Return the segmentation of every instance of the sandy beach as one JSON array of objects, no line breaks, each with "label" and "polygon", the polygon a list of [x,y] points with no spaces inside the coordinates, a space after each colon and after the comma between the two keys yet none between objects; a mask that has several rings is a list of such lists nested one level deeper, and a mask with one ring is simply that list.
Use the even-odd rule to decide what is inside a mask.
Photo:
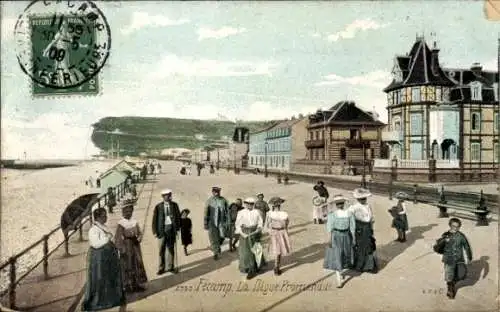
[{"label": "sandy beach", "polygon": [[[12,256],[25,248],[59,225],[61,216],[68,204],[78,196],[97,190],[85,185],[85,180],[92,176],[95,181],[97,171],[102,173],[113,165],[115,161],[82,161],[77,166],[35,170],[1,169],[1,223],[0,227],[1,237],[0,262],[2,263]],[[42,255],[42,244],[19,259],[18,276],[28,267],[41,259]],[[53,248],[63,240],[62,232],[58,231],[49,241],[49,249]],[[6,273],[1,271],[0,280],[0,291],[4,286]]]}]

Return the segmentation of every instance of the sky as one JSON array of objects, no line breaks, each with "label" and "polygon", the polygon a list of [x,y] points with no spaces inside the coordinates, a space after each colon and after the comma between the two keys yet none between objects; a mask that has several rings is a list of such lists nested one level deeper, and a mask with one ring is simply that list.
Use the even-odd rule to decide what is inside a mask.
[{"label": "sky", "polygon": [[92,97],[56,97],[35,100],[31,95],[30,80],[17,63],[13,30],[17,19],[29,2],[1,1],[1,154],[2,158],[29,158],[82,158],[97,152],[90,139],[91,124],[106,116],[136,116],[211,119],[220,118],[250,120],[289,118],[294,115],[311,113],[321,108],[326,109],[343,100],[355,101],[358,106],[369,111],[375,110],[383,121],[387,121],[386,96],[382,89],[390,83],[394,56],[409,53],[417,35],[424,35],[429,45],[435,40],[440,51],[441,66],[469,68],[476,61],[488,69],[497,70],[497,40],[500,29],[499,23],[485,20],[482,1],[428,1],[262,2],[133,2],[95,2],[106,17],[111,28],[112,45],[110,57],[99,74],[102,86],[100,95]]}]

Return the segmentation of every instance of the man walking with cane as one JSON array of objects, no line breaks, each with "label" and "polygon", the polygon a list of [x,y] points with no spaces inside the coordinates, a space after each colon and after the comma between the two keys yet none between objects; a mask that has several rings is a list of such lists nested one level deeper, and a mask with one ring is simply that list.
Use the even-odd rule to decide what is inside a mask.
[{"label": "man walking with cane", "polygon": [[166,271],[165,253],[168,251],[168,272],[177,273],[178,269],[174,266],[179,263],[174,263],[174,256],[177,260],[176,245],[177,233],[180,229],[180,211],[177,203],[172,200],[172,191],[168,189],[161,191],[161,195],[163,198],[163,202],[157,204],[154,210],[152,227],[153,233],[159,241],[160,249],[160,265],[157,274],[162,276]]}]

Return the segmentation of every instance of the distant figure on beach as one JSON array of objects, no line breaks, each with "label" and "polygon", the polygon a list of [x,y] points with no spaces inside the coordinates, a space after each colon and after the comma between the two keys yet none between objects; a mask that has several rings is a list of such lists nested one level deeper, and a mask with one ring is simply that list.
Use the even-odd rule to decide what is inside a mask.
[{"label": "distant figure on beach", "polygon": [[107,196],[107,205],[109,213],[113,213],[113,209],[116,205],[116,196],[112,187],[108,187]]},{"label": "distant figure on beach", "polygon": [[187,175],[191,175],[192,170],[191,166],[192,168],[192,164],[190,163],[188,163],[186,167],[187,169]]},{"label": "distant figure on beach", "polygon": [[172,190],[166,189],[161,192],[161,194],[163,201],[155,206],[153,217],[153,221],[152,228],[154,236],[160,241],[160,266],[157,275],[161,275],[165,273],[166,266],[165,253],[168,252],[168,266],[167,271],[174,273],[178,272],[177,268],[174,266],[179,264],[174,262],[177,234],[180,229],[180,213],[178,204],[172,200]]},{"label": "distant figure on beach", "polygon": [[215,172],[214,166],[211,162],[210,167],[210,174],[214,174]]},{"label": "distant figure on beach", "polygon": [[94,184],[92,176],[89,176],[88,181],[88,186],[91,188],[95,187],[94,186]]},{"label": "distant figure on beach", "polygon": [[201,175],[201,171],[203,167],[204,166],[200,163],[197,163],[197,175],[199,176]]},{"label": "distant figure on beach", "polygon": [[96,187],[99,188],[101,187],[101,181],[99,177],[96,179]]},{"label": "distant figure on beach", "polygon": [[180,174],[182,175],[186,175],[186,167],[184,166],[182,166],[180,170]]},{"label": "distant figure on beach", "polygon": [[132,218],[134,207],[134,201],[125,201],[122,210],[123,217],[118,223],[115,236],[115,240],[116,246],[120,252],[120,258],[122,274],[125,289],[129,292],[144,291],[145,287],[144,284],[148,281],[143,261],[141,248],[140,244],[142,240],[143,234],[136,219]]},{"label": "distant figure on beach", "polygon": [[111,240],[113,236],[111,230],[105,226],[107,219],[107,214],[105,208],[98,208],[93,212],[94,222],[88,233],[88,239],[90,246],[88,253],[87,276],[87,282],[85,285],[85,293],[82,305],[82,311],[95,311],[113,308],[120,305],[120,311],[125,311],[126,300],[123,285],[118,250]]},{"label": "distant figure on beach", "polygon": [[188,253],[187,247],[193,243],[192,232],[192,222],[190,218],[187,216],[191,213],[189,209],[183,209],[181,212],[180,228],[182,245],[183,245],[184,249],[184,253],[187,257]]},{"label": "distant figure on beach", "polygon": [[141,179],[144,180],[146,179],[148,171],[147,166],[148,165],[144,164],[141,170]]},{"label": "distant figure on beach", "polygon": [[131,189],[131,194],[134,199],[138,198],[137,197],[137,189],[135,184],[132,184]]}]

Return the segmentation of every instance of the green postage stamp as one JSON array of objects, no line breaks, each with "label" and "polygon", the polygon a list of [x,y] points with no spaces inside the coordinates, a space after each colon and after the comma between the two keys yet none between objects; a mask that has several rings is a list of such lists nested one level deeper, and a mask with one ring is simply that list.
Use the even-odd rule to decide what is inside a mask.
[{"label": "green postage stamp", "polygon": [[[85,26],[82,20],[68,16],[61,17],[68,21],[63,23],[63,27],[60,32],[56,32],[51,25],[53,18],[51,17],[33,16],[29,18],[31,30],[31,36],[33,63],[36,61],[40,63],[38,66],[57,69],[60,68],[69,69],[70,65],[76,63],[85,58],[85,54],[89,52],[89,44],[95,36],[95,28],[91,33],[83,31]],[[79,85],[62,89],[44,85],[36,82],[32,82],[32,92],[34,96],[70,95],[97,95],[99,92],[99,77],[97,73],[95,76]],[[53,75],[50,78],[47,74],[46,79],[47,83],[64,84],[64,77]],[[80,36],[81,41],[61,39],[56,37],[62,37],[73,34]],[[56,81],[59,79],[63,81]]]},{"label": "green postage stamp", "polygon": [[31,78],[32,82],[31,89],[33,96],[38,97],[61,95],[99,95],[100,87],[98,74],[108,59],[111,46],[111,37],[110,28],[105,17],[96,5],[89,1],[74,2],[70,1],[35,1],[30,4],[20,16],[16,24],[14,31],[17,43],[17,58],[23,72]]}]

